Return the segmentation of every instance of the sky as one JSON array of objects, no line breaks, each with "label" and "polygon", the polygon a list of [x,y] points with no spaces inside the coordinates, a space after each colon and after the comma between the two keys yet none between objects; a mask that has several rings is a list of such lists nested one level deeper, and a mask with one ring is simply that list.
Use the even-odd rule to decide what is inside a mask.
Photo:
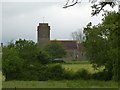
[{"label": "sky", "polygon": [[[50,34],[51,32],[50,36],[51,40],[57,39],[58,40],[70,40],[72,39],[71,34],[72,32],[80,30],[83,30],[83,26],[84,27],[90,22],[91,22],[96,25],[96,24],[101,23],[102,16],[101,13],[97,16],[91,17],[91,11],[92,13],[91,5],[87,0],[83,2],[72,7],[70,7],[66,9],[62,8],[66,1],[67,0],[53,0],[51,3],[50,0],[39,0],[39,3],[38,0],[29,0],[29,2],[26,0],[8,0],[4,0],[4,2],[2,2],[2,9],[0,9],[0,12],[3,14],[0,14],[0,18],[2,19],[1,25],[2,29],[0,29],[0,38],[0,42],[7,43],[13,40],[14,41],[19,39],[20,38],[30,40],[37,42],[37,27],[39,23],[49,23],[50,28],[51,26]],[[110,9],[112,8],[108,6],[108,7],[105,8]],[[115,11],[116,9],[118,7],[115,7]],[[43,19],[44,17],[44,21]]]}]

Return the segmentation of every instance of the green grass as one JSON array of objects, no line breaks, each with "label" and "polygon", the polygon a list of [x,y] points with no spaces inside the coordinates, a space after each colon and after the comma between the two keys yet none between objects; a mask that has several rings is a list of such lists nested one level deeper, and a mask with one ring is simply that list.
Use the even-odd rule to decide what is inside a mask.
[{"label": "green grass", "polygon": [[65,67],[65,70],[70,71],[76,72],[77,71],[81,69],[85,69],[86,70],[90,73],[93,73],[98,72],[104,69],[102,68],[101,68],[97,70],[96,70],[92,67],[92,63],[91,65],[88,61],[66,61],[66,63],[65,64],[61,64],[64,69]]},{"label": "green grass", "polygon": [[110,81],[104,82],[106,81],[97,81],[93,80],[89,81],[81,80],[73,80],[71,81],[65,80],[63,81],[11,81],[3,82],[3,88],[15,88],[13,87],[20,88],[117,88],[118,86],[117,82]]},{"label": "green grass", "polygon": [[0,70],[0,90],[1,90],[2,86],[2,72]]},{"label": "green grass", "polygon": [[70,64],[89,64],[90,62],[86,60],[66,60],[65,63]]}]

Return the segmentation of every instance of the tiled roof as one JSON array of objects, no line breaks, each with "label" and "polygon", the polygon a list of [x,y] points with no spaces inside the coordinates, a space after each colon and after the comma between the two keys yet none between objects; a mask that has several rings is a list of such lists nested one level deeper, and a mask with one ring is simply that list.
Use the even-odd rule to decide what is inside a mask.
[{"label": "tiled roof", "polygon": [[70,49],[77,49],[77,41],[75,40],[50,40],[50,42],[59,42],[65,47],[63,48]]}]

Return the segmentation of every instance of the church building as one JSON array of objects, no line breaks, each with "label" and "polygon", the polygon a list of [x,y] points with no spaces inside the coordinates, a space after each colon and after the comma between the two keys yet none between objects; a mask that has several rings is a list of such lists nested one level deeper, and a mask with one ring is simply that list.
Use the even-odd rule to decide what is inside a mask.
[{"label": "church building", "polygon": [[67,54],[65,58],[63,59],[66,60],[84,60],[85,58],[85,52],[83,52],[83,47],[80,43],[79,44],[77,40],[50,40],[50,25],[49,27],[48,23],[39,23],[39,24],[37,28],[37,41],[38,45],[42,48],[48,44],[50,42],[60,42],[66,50],[67,52]]}]

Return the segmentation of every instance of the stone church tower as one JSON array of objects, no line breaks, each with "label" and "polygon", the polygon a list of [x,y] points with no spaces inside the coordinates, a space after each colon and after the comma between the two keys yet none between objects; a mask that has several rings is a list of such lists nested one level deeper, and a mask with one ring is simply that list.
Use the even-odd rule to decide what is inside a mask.
[{"label": "stone church tower", "polygon": [[50,25],[49,27],[48,23],[39,23],[39,26],[37,28],[37,41],[38,45],[42,48],[46,45],[47,45],[50,40]]},{"label": "stone church tower", "polygon": [[81,44],[77,42],[79,41],[73,40],[50,40],[50,27],[48,23],[39,23],[39,25],[37,27],[37,42],[40,48],[44,48],[48,43],[53,42],[59,43],[62,44],[65,49],[67,53],[66,57],[62,58],[65,60],[85,60],[86,59],[84,50],[84,46]]}]

